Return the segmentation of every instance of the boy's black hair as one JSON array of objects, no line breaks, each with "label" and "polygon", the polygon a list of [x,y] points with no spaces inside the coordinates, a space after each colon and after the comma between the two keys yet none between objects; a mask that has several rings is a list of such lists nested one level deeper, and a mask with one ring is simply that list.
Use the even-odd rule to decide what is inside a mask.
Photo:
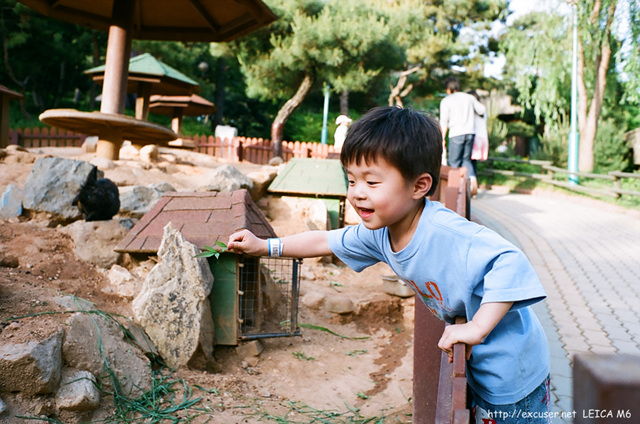
[{"label": "boy's black hair", "polygon": [[377,157],[382,157],[399,171],[407,181],[411,181],[423,173],[427,173],[431,175],[433,183],[427,195],[432,195],[435,191],[439,181],[442,155],[442,134],[438,122],[433,118],[412,109],[403,109],[396,106],[374,108],[352,124],[348,132],[341,152],[340,159],[343,166],[363,161],[368,164],[375,161]]}]

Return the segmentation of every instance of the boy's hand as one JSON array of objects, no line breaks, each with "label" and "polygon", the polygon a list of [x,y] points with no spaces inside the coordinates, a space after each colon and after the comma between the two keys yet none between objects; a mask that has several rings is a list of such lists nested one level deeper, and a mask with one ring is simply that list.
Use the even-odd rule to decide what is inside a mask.
[{"label": "boy's hand", "polygon": [[466,359],[470,359],[472,348],[473,346],[481,343],[484,339],[482,332],[475,323],[473,321],[462,324],[455,324],[446,326],[442,336],[437,346],[449,356],[449,363],[453,362],[453,345],[459,342],[465,343],[467,345],[466,354]]},{"label": "boy's hand", "polygon": [[227,244],[227,250],[236,253],[244,253],[253,256],[266,256],[268,253],[268,244],[267,240],[258,238],[248,230],[242,230],[231,235]]},{"label": "boy's hand", "polygon": [[453,344],[460,342],[467,344],[466,355],[467,361],[471,355],[472,347],[482,342],[490,333],[512,306],[514,302],[490,302],[482,304],[472,319],[472,320],[464,324],[458,324],[447,326],[438,344],[439,348],[446,352],[449,357],[449,362],[453,362]]}]

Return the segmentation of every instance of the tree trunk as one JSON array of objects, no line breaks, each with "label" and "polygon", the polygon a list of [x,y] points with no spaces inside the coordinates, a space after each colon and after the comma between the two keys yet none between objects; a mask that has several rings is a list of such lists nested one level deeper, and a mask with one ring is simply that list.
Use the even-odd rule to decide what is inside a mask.
[{"label": "tree trunk", "polygon": [[[92,61],[93,67],[99,66],[100,62],[100,49],[98,40],[94,31],[91,35],[92,39]],[[96,93],[99,85],[94,82],[91,86],[89,92],[89,110],[95,110]]]},{"label": "tree trunk", "polygon": [[403,108],[403,103],[402,98],[407,96],[411,91],[414,85],[410,84],[405,87],[407,80],[409,75],[419,70],[422,66],[418,65],[402,72],[395,87],[390,87],[391,91],[388,100],[388,105],[391,106],[395,105]]},{"label": "tree trunk", "polygon": [[340,104],[340,114],[344,115],[349,116],[349,92],[350,91],[346,90],[345,91],[341,93],[339,98]]},{"label": "tree trunk", "polygon": [[[607,19],[602,32],[602,40],[595,58],[595,79],[592,99],[589,100],[584,78],[585,64],[583,43],[579,41],[578,60],[578,95],[579,99],[578,116],[579,131],[580,135],[579,142],[579,148],[578,171],[583,172],[592,172],[594,167],[594,144],[606,86],[606,78],[611,56],[610,36],[612,23],[616,8],[616,3],[612,1],[607,11]],[[596,25],[599,15],[600,1],[596,1],[591,16],[591,23]]]},{"label": "tree trunk", "polygon": [[272,124],[271,133],[271,137],[273,149],[273,157],[283,157],[282,145],[284,126],[289,117],[302,102],[310,90],[313,84],[313,77],[306,73],[305,76],[293,97],[286,102],[279,111]]},{"label": "tree trunk", "polygon": [[217,59],[216,83],[215,92],[215,102],[216,110],[211,125],[213,130],[215,131],[215,127],[222,124],[222,119],[224,115],[225,88],[226,86],[226,70],[227,66],[226,61],[223,57]]},{"label": "tree trunk", "polygon": [[3,50],[4,66],[7,73],[13,82],[20,88],[20,92],[22,96],[19,101],[21,112],[25,119],[31,120],[31,116],[28,112],[26,108],[25,100],[26,94],[26,88],[25,84],[18,81],[14,74],[11,66],[10,66],[8,46],[8,42],[5,36],[3,36]]}]

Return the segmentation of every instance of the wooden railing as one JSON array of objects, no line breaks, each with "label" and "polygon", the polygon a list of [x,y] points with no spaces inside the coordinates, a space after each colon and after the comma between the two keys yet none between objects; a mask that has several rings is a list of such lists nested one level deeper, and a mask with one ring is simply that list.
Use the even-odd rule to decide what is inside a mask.
[{"label": "wooden railing", "polygon": [[29,128],[13,130],[9,130],[9,143],[27,148],[44,147],[81,147],[86,138],[86,135],[55,128]]},{"label": "wooden railing", "polygon": [[[612,171],[607,174],[598,174],[594,173],[569,171],[566,169],[553,166],[551,161],[533,160],[522,160],[507,158],[502,158],[490,157],[487,162],[487,166],[479,172],[479,175],[486,175],[490,177],[489,184],[492,184],[492,177],[495,175],[501,175],[511,177],[523,177],[537,180],[572,191],[584,193],[599,196],[615,198],[619,198],[624,195],[640,197],[640,191],[622,188],[622,179],[640,179],[640,173],[632,173],[616,171]],[[538,167],[539,172],[526,172],[511,170],[499,169],[495,169],[493,165],[496,162],[523,164],[533,165]],[[594,187],[584,184],[584,180],[592,180],[609,181],[613,185],[610,187]],[[570,176],[576,176],[579,182],[576,183],[566,179],[560,180],[556,179],[557,175]]]},{"label": "wooden railing", "polygon": [[[231,139],[226,139],[216,138],[212,136],[197,136],[189,139],[196,146],[195,151],[231,161],[246,161],[259,164],[267,164],[273,156],[273,146],[270,140],[260,138],[238,137]],[[321,158],[334,157],[337,153],[332,145],[323,145],[318,143],[302,142],[288,142],[286,141],[282,143],[283,159],[286,162],[294,157],[299,158]]]},{"label": "wooden railing", "polygon": [[[469,424],[470,412],[467,407],[466,372],[466,347],[463,343],[454,345],[453,363],[449,363],[448,356],[436,347],[445,327],[445,323],[437,318],[429,311],[421,300],[416,299],[415,312],[413,390],[414,407],[413,412],[413,424]],[[441,170],[439,187],[430,200],[438,200],[448,208],[468,218],[469,206],[469,186],[465,168],[455,169],[443,165]],[[465,318],[456,318],[457,323],[463,323]]]}]

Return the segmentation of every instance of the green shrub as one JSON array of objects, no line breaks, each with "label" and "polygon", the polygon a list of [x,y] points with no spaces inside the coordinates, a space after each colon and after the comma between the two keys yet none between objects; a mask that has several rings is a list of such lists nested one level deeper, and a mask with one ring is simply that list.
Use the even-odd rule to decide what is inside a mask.
[{"label": "green shrub", "polygon": [[615,171],[626,170],[631,168],[629,148],[624,139],[624,131],[612,118],[600,119],[597,131],[596,138],[594,145],[594,169],[596,173],[606,174],[609,171]]}]

